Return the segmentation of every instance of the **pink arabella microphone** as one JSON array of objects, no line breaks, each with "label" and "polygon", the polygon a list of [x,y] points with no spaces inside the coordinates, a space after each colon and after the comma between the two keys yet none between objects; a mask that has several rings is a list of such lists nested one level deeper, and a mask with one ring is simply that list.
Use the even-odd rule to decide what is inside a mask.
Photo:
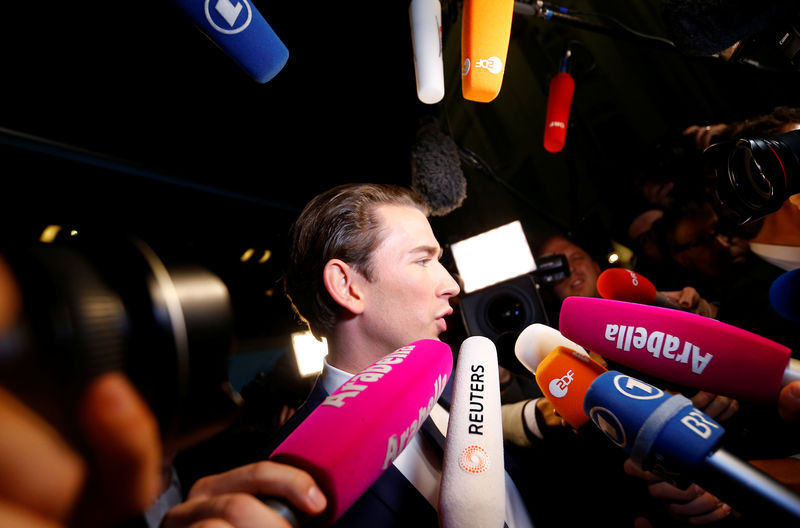
[{"label": "pink arabella microphone", "polygon": [[787,347],[758,335],[720,321],[688,312],[614,300],[573,296],[566,298],[562,304],[559,323],[561,333],[566,337],[608,359],[668,381],[703,390],[744,400],[775,403],[783,385],[800,377],[800,369],[790,356],[791,350]]},{"label": "pink arabella microphone", "polygon": [[451,348],[442,341],[427,339],[414,342],[398,349],[360,371],[326,398],[273,452],[269,459],[304,469],[312,475],[328,499],[328,509],[315,521],[315,525],[329,525],[337,519],[371,486],[399,455],[427,417],[444,389],[453,367],[453,358]]},{"label": "pink arabella microphone", "polygon": [[601,273],[598,277],[596,284],[600,296],[607,299],[653,305],[668,308],[683,309],[681,306],[656,290],[652,282],[640,274],[624,268],[609,268]]},{"label": "pink arabella microphone", "polygon": [[445,446],[439,500],[440,528],[503,528],[505,516],[505,473],[498,361],[496,347],[490,339],[482,336],[473,336],[464,340],[460,348],[453,379],[453,390]]}]

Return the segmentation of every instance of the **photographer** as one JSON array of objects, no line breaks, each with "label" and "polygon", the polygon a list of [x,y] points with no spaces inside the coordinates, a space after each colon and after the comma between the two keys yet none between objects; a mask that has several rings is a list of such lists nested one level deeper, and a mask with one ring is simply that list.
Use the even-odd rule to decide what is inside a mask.
[{"label": "photographer", "polygon": [[[127,376],[119,371],[110,371],[96,377],[82,390],[73,419],[79,435],[76,442],[69,441],[59,430],[4,387],[0,388],[0,525],[22,528],[50,528],[62,526],[101,527],[139,521],[162,489],[162,469],[164,446],[156,417],[140,393]],[[195,487],[186,502],[175,508],[167,525],[173,527],[187,526],[205,518],[236,525],[237,518],[244,510],[264,526],[289,526],[280,516],[252,495],[257,494],[283,497],[308,514],[320,513],[326,506],[325,498],[307,473],[289,466],[268,462],[243,467],[208,479]],[[16,276],[6,260],[0,255],[0,337],[13,343],[13,334],[23,312],[23,294]]]}]

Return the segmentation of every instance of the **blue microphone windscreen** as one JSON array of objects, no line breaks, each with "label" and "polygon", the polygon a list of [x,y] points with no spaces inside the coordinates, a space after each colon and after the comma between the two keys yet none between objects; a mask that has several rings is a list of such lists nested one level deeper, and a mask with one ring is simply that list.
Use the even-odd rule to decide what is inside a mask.
[{"label": "blue microphone windscreen", "polygon": [[713,420],[692,406],[691,401],[680,395],[672,395],[642,381],[617,371],[608,371],[597,377],[588,390],[584,400],[584,409],[591,420],[617,445],[625,450],[637,464],[646,469],[656,466],[663,470],[680,472],[697,468],[709,454],[715,450],[725,430]]},{"label": "blue microphone windscreen", "polygon": [[769,293],[771,305],[778,314],[787,319],[793,321],[800,322],[800,268],[783,273],[777,278],[770,287]]},{"label": "blue microphone windscreen", "polygon": [[264,83],[272,79],[284,66],[288,59],[289,51],[260,13],[248,0],[175,0],[178,4],[200,30],[207,36],[249,75],[257,82]]}]

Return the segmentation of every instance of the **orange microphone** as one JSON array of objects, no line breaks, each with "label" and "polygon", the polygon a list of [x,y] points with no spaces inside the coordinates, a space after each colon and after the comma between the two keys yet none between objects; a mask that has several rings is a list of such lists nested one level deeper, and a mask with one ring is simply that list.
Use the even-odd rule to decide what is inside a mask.
[{"label": "orange microphone", "polygon": [[496,98],[500,90],[504,74],[514,8],[514,0],[464,0],[462,15],[461,53],[462,65],[462,94],[465,99],[478,102],[489,102]]},{"label": "orange microphone", "polygon": [[553,405],[556,410],[573,428],[578,429],[589,420],[583,405],[585,395],[594,380],[608,370],[584,353],[562,346],[558,346],[543,359],[535,371],[536,381],[545,396]]}]

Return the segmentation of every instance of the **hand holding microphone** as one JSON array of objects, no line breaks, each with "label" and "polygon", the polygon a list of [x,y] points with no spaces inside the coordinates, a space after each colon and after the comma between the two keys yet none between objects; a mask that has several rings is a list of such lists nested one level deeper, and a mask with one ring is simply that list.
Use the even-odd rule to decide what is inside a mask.
[{"label": "hand holding microphone", "polygon": [[642,275],[624,268],[611,268],[602,272],[598,277],[596,286],[599,294],[602,298],[688,311],[709,317],[715,317],[718,310],[699,295],[693,287],[686,287],[679,291],[671,292],[658,292],[652,282]]},{"label": "hand holding microphone", "polygon": [[400,348],[360,371],[326,398],[270,455],[270,460],[294,466],[307,471],[315,480],[327,498],[327,509],[314,521],[323,524],[333,523],[374,483],[402,452],[427,418],[443,391],[453,367],[453,358],[449,345],[437,340],[424,339]]},{"label": "hand holding microphone", "polygon": [[628,457],[623,464],[624,472],[647,483],[648,492],[650,496],[662,503],[669,515],[683,523],[693,525],[702,525],[717,522],[727,517],[732,510],[730,506],[696,484],[692,484],[681,488],[671,484],[652,472],[641,469]]},{"label": "hand holding microphone", "polygon": [[255,526],[272,527],[285,526],[284,515],[295,516],[282,504],[272,503],[273,507],[258,499],[258,495],[276,497],[308,516],[321,514],[328,504],[325,496],[308,473],[292,466],[269,461],[262,461],[232,469],[224,473],[208,476],[198,480],[188,493],[186,501],[172,508],[164,518],[160,528],[180,528],[194,526],[200,521],[213,519],[227,522],[226,526]]}]

